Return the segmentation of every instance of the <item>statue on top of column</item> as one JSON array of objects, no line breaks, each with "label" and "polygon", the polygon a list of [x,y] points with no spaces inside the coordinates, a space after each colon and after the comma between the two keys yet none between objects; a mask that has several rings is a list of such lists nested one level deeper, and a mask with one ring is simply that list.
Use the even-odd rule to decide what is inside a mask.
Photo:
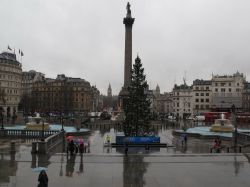
[{"label": "statue on top of column", "polygon": [[126,10],[127,8],[127,13],[126,17],[131,17],[131,13],[130,4],[128,1],[127,5]]}]

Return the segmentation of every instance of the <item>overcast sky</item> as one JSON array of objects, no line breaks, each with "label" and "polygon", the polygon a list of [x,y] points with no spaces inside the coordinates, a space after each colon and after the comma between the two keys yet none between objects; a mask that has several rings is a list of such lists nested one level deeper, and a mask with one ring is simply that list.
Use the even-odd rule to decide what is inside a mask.
[{"label": "overcast sky", "polygon": [[[126,7],[127,1],[121,0],[0,0],[0,51],[6,50],[8,45],[18,51],[19,47],[23,52],[22,65],[24,71],[34,70],[45,73],[46,77],[55,78],[57,74],[63,74],[67,76],[83,78],[96,86],[103,94],[107,94],[108,83],[110,83],[114,94],[118,94],[123,84],[125,28],[123,24],[123,19],[126,15]],[[186,74],[187,83],[191,84],[194,79],[211,79],[212,73],[221,75],[235,73],[237,70],[245,74],[249,82],[250,78],[250,0],[131,0],[132,17],[136,18],[133,27],[133,60],[139,54],[142,61],[150,88],[154,90],[158,82],[161,92],[170,92],[175,82],[179,84],[183,82],[183,78]]]}]

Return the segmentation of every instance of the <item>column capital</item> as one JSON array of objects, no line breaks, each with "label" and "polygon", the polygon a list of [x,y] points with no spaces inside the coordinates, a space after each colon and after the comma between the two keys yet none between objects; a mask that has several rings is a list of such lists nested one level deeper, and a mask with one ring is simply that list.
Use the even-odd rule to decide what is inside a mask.
[{"label": "column capital", "polygon": [[127,17],[123,19],[123,23],[124,23],[126,27],[132,27],[132,26],[134,22],[135,18],[129,17]]}]

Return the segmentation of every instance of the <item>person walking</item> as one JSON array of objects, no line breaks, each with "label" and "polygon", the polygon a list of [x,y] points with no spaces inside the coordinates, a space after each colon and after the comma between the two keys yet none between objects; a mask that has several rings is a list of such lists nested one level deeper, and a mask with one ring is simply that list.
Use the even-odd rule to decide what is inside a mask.
[{"label": "person walking", "polygon": [[46,170],[42,170],[39,175],[38,177],[38,181],[39,181],[38,187],[48,187],[48,177],[45,171]]},{"label": "person walking", "polygon": [[73,155],[73,154],[75,150],[75,145],[73,140],[71,140],[69,146],[69,150],[71,155]]},{"label": "person walking", "polygon": [[187,146],[187,142],[188,138],[187,139],[187,134],[184,135],[184,140],[185,146]]},{"label": "person walking", "polygon": [[81,142],[79,146],[79,151],[81,155],[83,154],[84,150],[84,142]]},{"label": "person walking", "polygon": [[128,154],[128,144],[126,142],[125,147],[125,151],[124,149],[125,153],[126,157]]},{"label": "person walking", "polygon": [[184,145],[184,140],[185,142],[184,135],[185,134],[181,134],[180,138],[181,140],[181,144],[183,148]]}]

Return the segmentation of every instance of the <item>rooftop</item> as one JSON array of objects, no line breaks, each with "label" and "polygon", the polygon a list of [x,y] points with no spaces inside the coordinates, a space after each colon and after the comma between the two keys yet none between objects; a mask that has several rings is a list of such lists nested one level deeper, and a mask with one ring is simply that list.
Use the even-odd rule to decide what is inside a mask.
[{"label": "rooftop", "polygon": [[18,62],[16,58],[16,54],[14,53],[6,52],[2,52],[0,55],[0,59],[5,60],[6,60],[7,63],[11,63],[19,66],[22,64]]}]

